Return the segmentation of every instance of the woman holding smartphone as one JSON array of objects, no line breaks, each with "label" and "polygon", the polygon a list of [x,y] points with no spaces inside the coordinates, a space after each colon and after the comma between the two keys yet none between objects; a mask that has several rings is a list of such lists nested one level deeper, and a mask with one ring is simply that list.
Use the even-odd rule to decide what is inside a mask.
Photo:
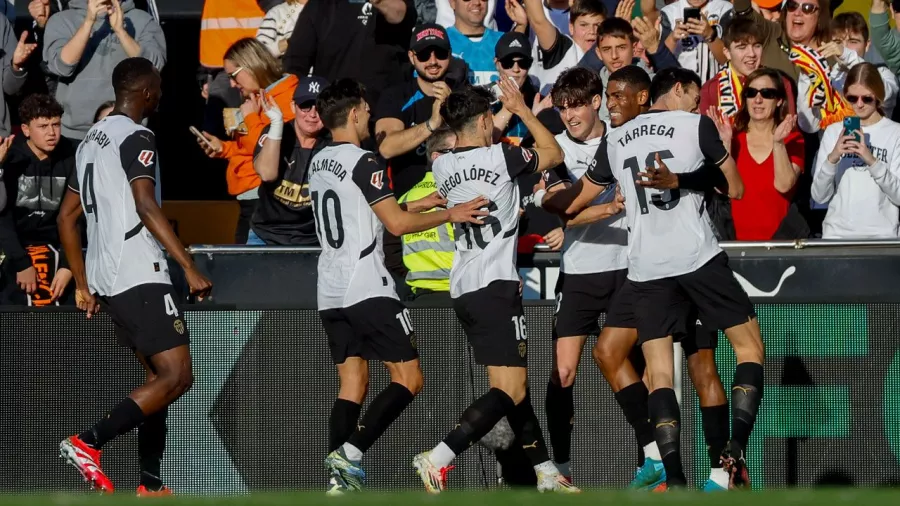
[{"label": "woman holding smartphone", "polygon": [[855,129],[856,118],[847,118],[845,122],[831,125],[825,130],[816,159],[811,194],[816,202],[829,205],[823,225],[823,238],[896,238],[898,234],[900,195],[900,124],[884,117],[882,106],[885,95],[885,88],[877,68],[868,62],[853,67],[848,74],[844,89],[844,97],[851,104],[859,122],[859,130],[848,131],[845,124]]},{"label": "woman holding smartphone", "polygon": [[804,137],[797,129],[797,117],[790,114],[786,87],[779,71],[762,67],[750,74],[741,93],[741,107],[734,117],[733,135],[729,118],[723,116],[717,106],[710,106],[707,114],[715,121],[725,146],[729,148],[745,186],[744,198],[731,202],[736,239],[742,241],[785,239],[795,239],[791,230],[780,230],[790,209],[796,183],[804,167],[805,153]]}]

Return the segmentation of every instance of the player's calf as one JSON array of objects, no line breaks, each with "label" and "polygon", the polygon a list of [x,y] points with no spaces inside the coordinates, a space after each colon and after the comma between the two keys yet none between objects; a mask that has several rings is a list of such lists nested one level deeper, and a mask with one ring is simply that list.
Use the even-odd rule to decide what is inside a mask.
[{"label": "player's calf", "polygon": [[553,365],[545,399],[545,409],[547,417],[548,431],[556,465],[560,472],[570,480],[572,475],[570,467],[571,451],[571,441],[575,414],[573,393],[576,374],[586,336],[575,336],[573,337],[559,337],[555,342]]}]

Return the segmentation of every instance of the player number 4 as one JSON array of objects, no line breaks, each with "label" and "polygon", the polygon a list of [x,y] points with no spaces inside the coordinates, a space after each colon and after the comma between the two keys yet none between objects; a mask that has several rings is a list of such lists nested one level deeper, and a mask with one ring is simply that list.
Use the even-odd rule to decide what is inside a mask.
[{"label": "player number 4", "polygon": [[524,315],[520,316],[515,316],[511,317],[516,333],[516,337],[517,341],[527,340],[526,326],[525,319]]},{"label": "player number 4", "polygon": [[413,330],[410,314],[408,309],[404,309],[404,310],[396,315],[396,319],[398,319],[401,324],[403,328],[404,332],[407,336],[412,334]]},{"label": "player number 4", "polygon": [[179,313],[178,309],[171,295],[171,294],[164,294],[164,302],[166,314],[172,316],[178,317]]}]

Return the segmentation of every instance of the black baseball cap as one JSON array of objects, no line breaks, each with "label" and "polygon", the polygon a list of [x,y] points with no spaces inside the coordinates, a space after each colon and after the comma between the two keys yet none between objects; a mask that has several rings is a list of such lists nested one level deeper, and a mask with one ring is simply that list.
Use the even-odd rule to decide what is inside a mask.
[{"label": "black baseball cap", "polygon": [[410,50],[416,52],[431,47],[442,49],[449,51],[451,50],[448,34],[442,26],[434,23],[427,23],[416,27],[413,31],[410,41]]},{"label": "black baseball cap", "polygon": [[306,76],[299,79],[299,82],[293,96],[293,102],[298,105],[311,101],[315,101],[321,91],[325,89],[329,84],[327,80],[321,77],[315,76]]},{"label": "black baseball cap", "polygon": [[502,59],[511,56],[519,56],[531,58],[532,49],[528,37],[524,34],[516,32],[508,32],[501,37],[498,42],[495,49],[495,58]]}]

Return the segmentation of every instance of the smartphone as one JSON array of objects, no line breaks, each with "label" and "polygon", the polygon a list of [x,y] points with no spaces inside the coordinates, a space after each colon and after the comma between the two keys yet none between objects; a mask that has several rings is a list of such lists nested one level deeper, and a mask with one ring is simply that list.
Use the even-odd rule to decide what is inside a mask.
[{"label": "smartphone", "polygon": [[701,20],[701,9],[697,8],[685,8],[683,12],[683,17],[685,22],[690,19]]},{"label": "smartphone", "polygon": [[857,143],[863,141],[856,132],[860,130],[860,118],[855,116],[847,117],[843,120],[844,131],[843,136],[853,136]]},{"label": "smartphone", "polygon": [[495,100],[490,104],[493,105],[499,102],[502,95],[502,91],[499,86],[498,82],[492,82],[488,87],[488,89],[492,94]]},{"label": "smartphone", "polygon": [[189,129],[191,133],[207,146],[211,149],[215,150],[215,148],[212,144],[198,129],[193,126],[190,126]]}]

